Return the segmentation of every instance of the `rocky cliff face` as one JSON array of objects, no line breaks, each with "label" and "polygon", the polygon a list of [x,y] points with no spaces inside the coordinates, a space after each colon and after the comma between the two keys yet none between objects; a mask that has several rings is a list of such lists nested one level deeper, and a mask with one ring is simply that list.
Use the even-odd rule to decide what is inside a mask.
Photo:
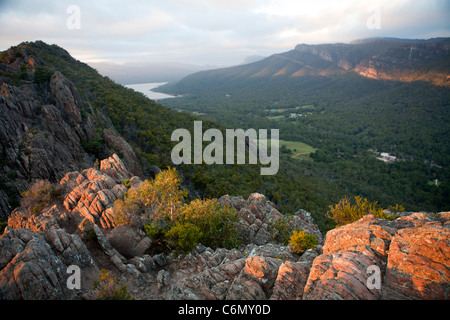
[{"label": "rocky cliff face", "polygon": [[[302,209],[289,221],[296,226],[318,236],[320,244],[299,256],[289,248],[273,241],[267,222],[283,216],[262,194],[253,194],[248,198],[224,196],[218,200],[223,205],[234,206],[240,217],[240,230],[246,241],[240,249],[212,249],[199,245],[189,254],[180,256],[151,252],[152,242],[139,228],[124,225],[116,226],[111,218],[113,201],[124,196],[127,189],[123,182],[126,177],[133,186],[141,180],[128,171],[121,159],[115,155],[102,161],[99,170],[93,168],[66,174],[59,184],[65,188],[62,197],[50,204],[40,214],[31,215],[19,208],[12,213],[5,231],[0,238],[0,299],[56,299],[93,298],[92,283],[102,267],[114,273],[136,299],[272,299],[276,300],[313,299],[448,299],[450,274],[450,213],[429,214],[423,213],[406,214],[393,221],[379,220],[370,215],[350,224],[330,231],[323,237],[309,214]],[[70,265],[81,269],[81,289],[70,289],[67,285]]]},{"label": "rocky cliff face", "polygon": [[7,51],[0,61],[0,175],[2,191],[0,195],[0,218],[7,219],[10,211],[9,199],[28,189],[30,180],[41,179],[57,182],[68,172],[93,166],[95,156],[84,148],[98,139],[103,139],[103,144],[98,147],[97,153],[105,158],[119,151],[130,171],[137,175],[142,175],[136,155],[126,141],[115,132],[108,117],[99,111],[93,109],[90,104],[82,100],[75,85],[58,71],[49,74],[43,80],[36,75],[45,66],[41,59],[27,50],[26,44]]},{"label": "rocky cliff face", "polygon": [[294,50],[301,55],[290,53],[300,60],[305,59],[304,55],[308,54],[332,64],[325,64],[325,69],[311,65],[312,69],[316,69],[316,74],[326,71],[329,73],[334,74],[352,71],[368,78],[383,80],[391,80],[407,82],[414,81],[425,81],[444,86],[449,86],[450,75],[447,64],[450,46],[448,39],[412,40],[388,39],[381,38],[356,41],[350,44],[316,45],[298,45]]}]

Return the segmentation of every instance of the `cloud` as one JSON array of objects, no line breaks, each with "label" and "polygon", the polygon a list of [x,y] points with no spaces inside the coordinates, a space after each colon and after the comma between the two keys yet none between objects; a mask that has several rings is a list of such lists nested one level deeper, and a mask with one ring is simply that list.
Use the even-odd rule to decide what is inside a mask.
[{"label": "cloud", "polygon": [[[346,0],[337,1],[271,0],[173,0],[157,1],[131,0],[126,2],[115,0],[66,0],[60,1],[2,0],[0,6],[0,49],[6,49],[23,41],[41,40],[59,45],[67,49],[78,59],[85,61],[103,61],[122,62],[140,59],[155,61],[168,60],[202,64],[229,65],[238,63],[250,55],[268,55],[289,50],[299,43],[347,42],[360,38],[382,36],[421,38],[450,35],[449,17],[450,13],[450,2],[446,0]],[[80,29],[68,29],[67,22],[69,15],[67,9],[71,4],[80,8]],[[369,28],[367,22],[373,13],[378,9],[380,28]]]}]

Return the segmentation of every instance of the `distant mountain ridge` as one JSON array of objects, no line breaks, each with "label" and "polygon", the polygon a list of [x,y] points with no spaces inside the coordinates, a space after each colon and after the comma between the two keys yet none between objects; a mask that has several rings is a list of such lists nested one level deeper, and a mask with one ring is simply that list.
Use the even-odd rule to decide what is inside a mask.
[{"label": "distant mountain ridge", "polygon": [[227,68],[199,72],[188,76],[170,88],[175,93],[188,93],[190,88],[195,88],[199,85],[206,87],[224,85],[231,81],[255,78],[269,78],[273,79],[285,77],[296,78],[307,76],[337,76],[351,72],[366,78],[407,82],[416,81],[424,81],[446,87],[450,86],[450,38],[440,38],[425,40],[413,40],[389,38],[375,38],[355,41],[349,44],[340,43],[315,45],[299,44],[292,50],[284,53],[276,54],[254,63]]}]

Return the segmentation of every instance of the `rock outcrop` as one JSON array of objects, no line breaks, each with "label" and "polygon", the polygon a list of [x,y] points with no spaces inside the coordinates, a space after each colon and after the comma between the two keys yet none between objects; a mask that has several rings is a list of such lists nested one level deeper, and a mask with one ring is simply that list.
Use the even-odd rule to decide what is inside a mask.
[{"label": "rock outcrop", "polygon": [[[128,171],[119,157],[115,155],[101,161],[99,170],[93,168],[68,173],[59,181],[65,192],[60,200],[50,204],[38,214],[30,215],[28,211],[20,208],[11,213],[6,230],[0,238],[0,299],[93,299],[92,283],[102,268],[110,270],[136,299],[220,299],[240,300],[269,299],[273,300],[362,299],[369,300],[392,299],[448,299],[450,274],[450,213],[429,214],[423,213],[406,213],[391,222],[368,215],[353,223],[331,230],[323,237],[308,212],[301,210],[287,220],[263,195],[256,193],[247,198],[226,196],[219,199],[219,203],[236,208],[240,219],[239,225],[244,241],[243,246],[231,250],[220,248],[214,250],[199,244],[187,255],[151,251],[152,241],[138,227],[113,224],[113,202],[124,197],[127,188],[124,184],[125,178],[133,185],[142,181]],[[276,233],[271,227],[279,219],[285,219],[290,226],[316,235],[320,244],[300,255],[275,240]],[[71,265],[81,269],[81,289],[72,289],[68,284]]]},{"label": "rock outcrop", "polygon": [[[399,218],[393,221],[381,220],[369,215],[353,223],[328,232],[323,249],[323,254],[314,261],[305,291],[305,299],[449,299],[450,259],[450,240],[449,217],[448,213],[441,213],[434,216],[422,213],[414,213]],[[375,279],[375,283],[370,282]]]},{"label": "rock outcrop", "polygon": [[[220,198],[218,202],[223,205],[227,205],[236,209],[240,218],[240,231],[246,244],[254,243],[260,245],[265,244],[272,240],[274,234],[269,230],[271,224],[284,217],[276,208],[274,204],[266,199],[264,195],[253,193],[246,201],[241,197],[232,197],[227,195]],[[292,229],[298,228],[304,230],[309,233],[316,235],[319,241],[322,241],[322,235],[319,229],[312,219],[311,214],[304,210],[298,210],[288,222]]]},{"label": "rock outcrop", "polygon": [[94,281],[99,271],[86,246],[77,235],[69,234],[63,229],[53,228],[45,234],[32,232],[28,229],[17,229],[7,228],[0,240],[0,300],[37,299],[70,299],[81,291],[71,291],[67,285],[68,276],[67,271],[69,266],[74,265],[82,269],[81,283],[82,287],[86,287]]},{"label": "rock outcrop", "polygon": [[[98,223],[104,228],[110,228],[114,226],[113,217],[112,218],[113,211],[112,207],[115,200],[123,198],[127,188],[123,183],[125,179],[133,177],[126,169],[122,161],[115,154],[111,157],[101,161],[100,171],[93,168],[87,169],[81,172],[76,171],[68,173],[60,182],[61,186],[66,190],[70,190],[63,202],[65,209],[69,212],[77,212],[93,223]],[[133,179],[140,181],[140,178],[136,177]]]}]

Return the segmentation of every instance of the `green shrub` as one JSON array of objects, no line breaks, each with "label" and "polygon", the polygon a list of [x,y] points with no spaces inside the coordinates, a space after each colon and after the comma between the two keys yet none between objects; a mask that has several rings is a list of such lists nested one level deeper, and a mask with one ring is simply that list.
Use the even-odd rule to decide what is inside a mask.
[{"label": "green shrub", "polygon": [[196,199],[185,205],[180,210],[180,218],[182,221],[192,223],[199,227],[203,235],[201,239],[201,243],[209,247],[214,248],[223,247],[229,249],[234,248],[239,246],[241,242],[241,237],[237,227],[239,218],[235,209],[227,206],[225,207],[221,205],[215,200],[208,199],[204,200]]},{"label": "green shrub", "polygon": [[101,271],[98,277],[99,280],[94,281],[93,285],[93,289],[97,291],[97,295],[96,300],[133,300],[132,296],[128,295],[126,284],[119,287],[119,283],[116,277],[113,276],[110,272],[105,269],[101,269]]},{"label": "green shrub", "polygon": [[186,253],[192,251],[199,242],[202,236],[202,231],[201,233],[200,228],[190,223],[186,223],[182,224],[178,224],[170,229],[167,233],[166,237],[170,246],[174,247],[179,250]]},{"label": "green shrub", "polygon": [[284,245],[286,245],[289,243],[289,239],[292,232],[292,228],[289,224],[289,217],[284,216],[284,217],[270,221],[268,225],[269,229],[269,231],[272,235],[272,239]]},{"label": "green shrub", "polygon": [[34,79],[37,84],[41,84],[45,83],[50,80],[51,76],[52,76],[53,72],[52,70],[46,67],[40,66],[36,66],[34,74]]},{"label": "green shrub", "polygon": [[151,222],[145,225],[144,226],[145,231],[148,236],[153,239],[155,239],[159,238],[163,236],[167,233],[168,229],[167,230],[168,226],[167,224],[163,224],[157,221],[151,221]]},{"label": "green shrub", "polygon": [[364,216],[368,214],[373,214],[376,218],[385,219],[390,218],[383,211],[383,209],[379,206],[377,202],[371,202],[366,198],[357,197],[355,197],[356,203],[353,205],[350,200],[346,197],[342,199],[338,204],[330,206],[330,211],[327,212],[327,216],[333,220],[337,226],[340,226],[351,223],[358,220]]},{"label": "green shrub", "polygon": [[[186,204],[187,191],[180,188],[181,178],[175,169],[170,168],[159,173],[154,180],[147,180],[137,186],[130,187],[123,200],[116,200],[114,204],[114,221],[116,225],[123,224],[136,224],[145,223],[144,228],[148,236],[152,238],[165,238],[174,247],[187,252],[199,242],[212,248],[222,247],[230,249],[239,246],[241,241],[238,225],[239,218],[234,208],[221,206],[216,200],[202,200],[196,199]],[[199,232],[194,236],[188,233],[192,230],[191,226],[195,226]],[[180,239],[185,244],[176,243]]]},{"label": "green shrub", "polygon": [[301,254],[307,250],[316,247],[319,243],[317,237],[300,230],[295,230],[289,240],[289,242],[293,251],[299,254]]},{"label": "green shrub", "polygon": [[128,188],[132,187],[131,186],[131,183],[129,178],[125,178],[123,181],[123,184]]},{"label": "green shrub", "polygon": [[178,215],[178,211],[182,204],[184,199],[187,195],[186,191],[180,189],[181,179],[175,169],[170,168],[159,173],[154,180],[146,180],[137,186],[129,188],[123,200],[119,199],[114,202],[115,224],[132,224],[141,218],[159,221],[175,221]]},{"label": "green shrub", "polygon": [[390,212],[390,214],[386,214],[385,216],[386,216],[385,218],[390,220],[394,220],[399,217],[399,213],[404,212],[405,212],[405,208],[401,205],[397,204],[394,206],[389,206],[388,209]]}]

